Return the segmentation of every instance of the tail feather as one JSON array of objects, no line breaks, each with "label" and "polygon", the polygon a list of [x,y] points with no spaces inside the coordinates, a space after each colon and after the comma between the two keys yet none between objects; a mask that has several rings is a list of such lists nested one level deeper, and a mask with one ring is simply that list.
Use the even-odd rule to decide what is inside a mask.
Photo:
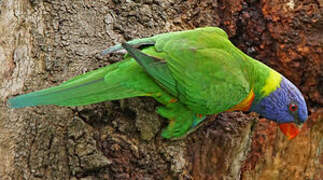
[{"label": "tail feather", "polygon": [[34,92],[27,94],[14,97],[8,100],[8,105],[12,108],[20,108],[28,106],[47,105],[54,104],[52,105],[67,106],[73,106],[91,104],[109,100],[113,100],[142,95],[142,93],[128,87],[123,86],[121,81],[123,81],[127,76],[126,72],[121,76],[120,81],[116,80],[112,82],[106,83],[106,77],[110,73],[117,69],[119,65],[130,61],[122,61],[124,62],[117,63],[76,77],[69,81],[65,82],[58,86]]}]

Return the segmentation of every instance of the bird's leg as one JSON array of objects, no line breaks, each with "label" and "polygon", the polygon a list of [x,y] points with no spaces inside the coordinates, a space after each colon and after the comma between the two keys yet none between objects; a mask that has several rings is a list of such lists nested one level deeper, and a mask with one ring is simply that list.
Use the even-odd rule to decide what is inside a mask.
[{"label": "bird's leg", "polygon": [[166,129],[163,130],[162,135],[165,138],[172,138],[170,139],[178,138],[184,136],[191,127],[192,127],[194,119],[194,113],[187,109],[185,106],[178,102],[170,104],[169,104],[165,106],[161,106],[157,108],[157,113],[166,118],[170,120],[168,125]]},{"label": "bird's leg", "polygon": [[203,125],[202,121],[206,119],[206,115],[198,114],[197,113],[194,117],[193,123],[191,127],[187,132],[186,136],[190,134],[196,130]]},{"label": "bird's leg", "polygon": [[196,114],[196,117],[195,115],[194,120],[191,128],[194,128],[201,125],[199,124],[207,117],[204,115],[200,114]]},{"label": "bird's leg", "polygon": [[169,119],[169,123],[166,129],[163,130],[162,135],[164,138],[171,139],[179,139],[183,138],[190,133],[197,129],[201,124],[200,122],[201,122],[206,118],[203,115],[194,113],[190,110],[187,107],[172,96],[166,93],[162,92],[158,93],[156,93],[152,95],[157,101],[165,105],[163,106],[159,106],[157,110],[157,113],[163,117]]}]

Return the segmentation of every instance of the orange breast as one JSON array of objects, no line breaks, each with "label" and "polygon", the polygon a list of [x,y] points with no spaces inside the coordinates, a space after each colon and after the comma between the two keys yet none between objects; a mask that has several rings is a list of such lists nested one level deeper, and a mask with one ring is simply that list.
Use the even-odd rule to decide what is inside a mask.
[{"label": "orange breast", "polygon": [[235,111],[248,111],[250,108],[254,99],[255,95],[253,91],[254,90],[251,90],[247,97],[242,101],[238,104],[227,110],[228,111],[230,112]]}]

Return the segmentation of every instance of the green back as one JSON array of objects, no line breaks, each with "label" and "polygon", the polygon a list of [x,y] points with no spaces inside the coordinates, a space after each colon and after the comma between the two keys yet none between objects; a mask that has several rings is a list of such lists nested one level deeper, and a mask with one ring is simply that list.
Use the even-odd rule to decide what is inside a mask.
[{"label": "green back", "polygon": [[[206,114],[212,114],[224,111],[241,102],[249,93],[253,85],[252,75],[253,67],[242,52],[232,45],[224,31],[218,28],[208,27],[187,31],[158,35],[152,38],[156,41],[155,47],[146,53],[164,60],[172,76],[176,83],[173,87],[166,83],[162,85],[172,94],[176,94],[180,101],[193,111],[197,113]],[[158,80],[159,74],[151,74],[152,77]],[[177,93],[171,93],[173,88],[177,89]],[[156,53],[162,53],[161,57]]]}]

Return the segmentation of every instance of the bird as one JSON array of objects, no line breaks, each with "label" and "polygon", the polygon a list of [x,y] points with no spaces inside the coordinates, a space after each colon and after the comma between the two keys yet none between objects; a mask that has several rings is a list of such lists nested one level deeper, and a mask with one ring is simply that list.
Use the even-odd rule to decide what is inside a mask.
[{"label": "bird", "polygon": [[268,66],[244,53],[231,42],[226,32],[218,27],[202,27],[188,30],[164,33],[146,38],[136,39],[113,46],[102,51],[102,55],[127,50],[123,60],[112,64],[77,76],[56,86],[22,95],[8,99],[8,106],[12,108],[21,108],[29,106],[49,105],[66,106],[78,106],[92,104],[107,101],[146,96],[153,98],[160,104],[155,111],[161,116],[168,119],[168,125],[161,133],[162,138],[173,139],[184,137],[194,131],[208,115],[235,111],[256,112],[261,116],[278,124],[283,134],[289,139],[296,137],[308,116],[307,106],[304,97],[298,88],[284,76]]}]

